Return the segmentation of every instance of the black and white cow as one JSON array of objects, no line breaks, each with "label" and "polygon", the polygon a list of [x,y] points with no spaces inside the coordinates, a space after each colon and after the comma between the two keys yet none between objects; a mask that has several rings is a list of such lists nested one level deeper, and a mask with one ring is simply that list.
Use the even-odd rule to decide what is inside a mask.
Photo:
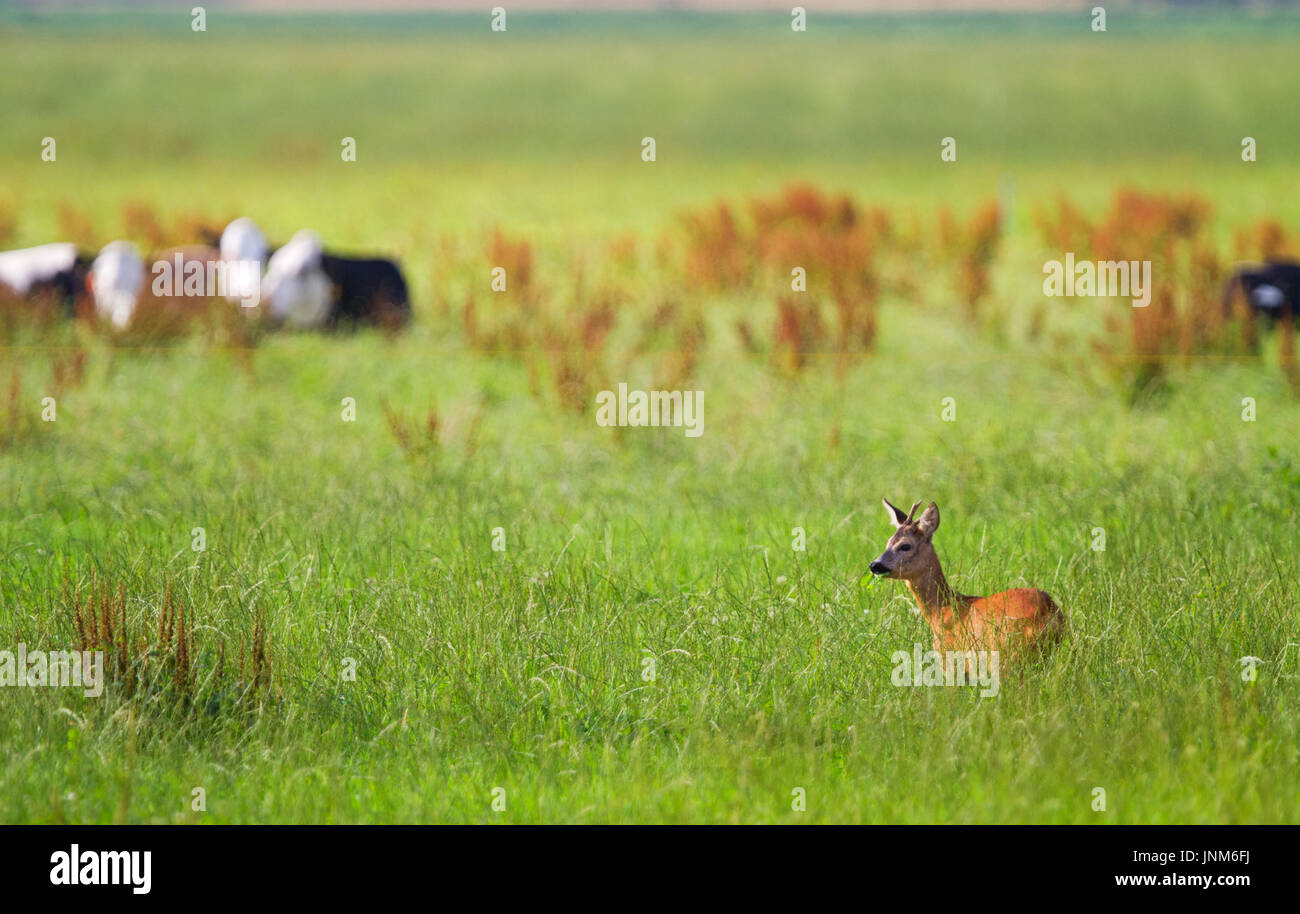
[{"label": "black and white cow", "polygon": [[270,255],[260,295],[273,321],[297,329],[321,329],[372,324],[387,327],[400,327],[409,320],[411,311],[406,283],[397,264],[390,260],[378,258],[358,259],[325,253],[319,237],[313,232],[304,229]]},{"label": "black and white cow", "polygon": [[75,316],[77,301],[85,293],[85,281],[91,267],[91,259],[79,253],[73,243],[51,243],[30,248],[0,252],[0,285],[13,295],[32,301],[51,301],[68,317]]},{"label": "black and white cow", "polygon": [[1242,267],[1237,269],[1225,285],[1222,301],[1225,312],[1230,312],[1235,294],[1240,290],[1251,308],[1256,313],[1276,318],[1289,314],[1296,315],[1300,301],[1300,263],[1284,261],[1274,261],[1258,267]]}]

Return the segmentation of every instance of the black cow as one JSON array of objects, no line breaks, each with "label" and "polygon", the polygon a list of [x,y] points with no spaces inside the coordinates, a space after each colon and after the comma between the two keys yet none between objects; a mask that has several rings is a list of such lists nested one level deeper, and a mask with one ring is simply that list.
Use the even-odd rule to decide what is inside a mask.
[{"label": "black cow", "polygon": [[345,257],[323,251],[318,234],[303,229],[269,255],[261,292],[272,322],[300,329],[351,329],[365,323],[395,329],[405,325],[411,317],[408,287],[397,264],[389,259]]},{"label": "black cow", "polygon": [[391,260],[380,258],[361,259],[321,253],[320,267],[331,283],[334,299],[329,321],[333,326],[354,327],[360,324],[376,324],[383,327],[396,328],[403,326],[411,319],[411,309],[407,285],[397,264]]},{"label": "black cow", "polygon": [[1237,269],[1225,285],[1221,302],[1225,312],[1230,314],[1234,298],[1239,290],[1243,293],[1253,312],[1273,318],[1279,318],[1297,313],[1297,307],[1300,303],[1300,263],[1288,261],[1272,261],[1260,267],[1242,267]]}]

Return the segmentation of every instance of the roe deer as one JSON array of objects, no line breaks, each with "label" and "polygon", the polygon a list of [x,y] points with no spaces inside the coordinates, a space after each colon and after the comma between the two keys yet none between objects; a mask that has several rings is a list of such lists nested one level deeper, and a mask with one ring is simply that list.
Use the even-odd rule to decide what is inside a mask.
[{"label": "roe deer", "polygon": [[960,595],[949,587],[931,540],[940,520],[937,506],[933,501],[917,520],[913,520],[920,501],[906,514],[885,499],[881,499],[896,530],[880,556],[868,566],[871,574],[904,580],[908,586],[922,614],[934,634],[934,651],[998,651],[1004,661],[1030,648],[1044,649],[1064,636],[1065,618],[1049,594],[1034,588],[1016,588],[985,597]]}]

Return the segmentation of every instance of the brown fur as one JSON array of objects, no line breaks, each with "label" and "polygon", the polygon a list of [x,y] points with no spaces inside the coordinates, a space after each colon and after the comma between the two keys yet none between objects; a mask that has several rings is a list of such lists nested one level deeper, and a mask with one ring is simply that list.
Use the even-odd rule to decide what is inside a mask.
[{"label": "brown fur", "polygon": [[[207,271],[207,265],[220,261],[220,252],[215,248],[199,245],[191,245],[152,252],[146,259],[146,283],[131,322],[132,331],[137,335],[158,336],[172,336],[182,334],[196,324],[206,325],[216,316],[215,312],[225,304],[224,300],[218,300],[215,295],[188,296],[177,294],[170,296],[156,296],[152,290],[155,277],[154,265],[161,262],[175,264],[175,255],[180,254],[183,271],[191,262],[198,261]],[[175,277],[176,286],[182,286],[184,273]]]},{"label": "brown fur", "polygon": [[937,505],[932,502],[919,519],[913,520],[919,501],[907,515],[884,499],[885,506],[896,529],[881,556],[871,566],[871,571],[905,581],[934,636],[933,648],[937,651],[998,650],[1004,661],[1032,650],[1043,650],[1065,636],[1065,618],[1055,601],[1043,590],[1019,587],[983,597],[959,594],[948,585],[931,539],[940,522]]},{"label": "brown fur", "polygon": [[[153,251],[144,258],[145,282],[125,336],[132,339],[160,339],[180,336],[197,327],[210,329],[235,323],[231,315],[238,311],[238,306],[229,304],[222,298],[208,294],[189,296],[180,293],[184,283],[184,272],[192,261],[200,263],[206,276],[208,265],[218,263],[221,253],[215,248],[203,245],[189,245]],[[181,273],[175,277],[174,295],[166,296],[154,295],[155,264],[166,262],[174,268],[176,254],[180,255]],[[88,297],[86,303],[78,308],[79,316],[95,321],[93,301]],[[93,290],[93,276],[87,279],[87,291]]]}]

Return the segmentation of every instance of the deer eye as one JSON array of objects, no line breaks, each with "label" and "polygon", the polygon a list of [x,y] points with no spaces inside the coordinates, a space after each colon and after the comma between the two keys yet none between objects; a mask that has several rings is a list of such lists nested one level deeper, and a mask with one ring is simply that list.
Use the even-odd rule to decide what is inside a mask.
[{"label": "deer eye", "polygon": [[906,552],[911,550],[912,546],[907,543],[903,543],[898,546],[898,550],[901,552]]}]

